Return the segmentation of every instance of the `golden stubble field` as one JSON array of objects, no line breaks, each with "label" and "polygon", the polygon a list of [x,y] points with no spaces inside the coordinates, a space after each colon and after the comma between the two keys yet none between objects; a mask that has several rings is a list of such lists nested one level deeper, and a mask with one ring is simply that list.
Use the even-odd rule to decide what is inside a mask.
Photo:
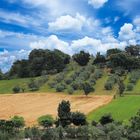
[{"label": "golden stubble field", "polygon": [[26,121],[26,125],[31,126],[31,125],[35,125],[37,122],[36,123],[37,118],[43,115],[49,114],[53,116],[55,118],[57,115],[57,108],[59,103],[63,100],[69,100],[71,104],[71,107],[72,111],[79,111],[84,113],[87,114],[93,110],[98,108],[99,107],[109,103],[112,99],[112,96],[103,95],[99,96],[94,95],[90,95],[87,97],[83,95],[66,95],[58,93],[23,93],[25,94],[20,94],[0,95],[0,119],[8,119],[13,116],[16,115],[24,117],[25,121]]}]

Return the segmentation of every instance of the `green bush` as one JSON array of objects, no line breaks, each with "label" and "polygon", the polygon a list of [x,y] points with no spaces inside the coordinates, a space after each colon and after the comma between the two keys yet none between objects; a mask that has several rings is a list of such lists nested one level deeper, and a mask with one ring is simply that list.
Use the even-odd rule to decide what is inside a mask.
[{"label": "green bush", "polygon": [[54,120],[52,116],[50,115],[45,115],[38,118],[38,124],[44,127],[45,128],[47,128],[53,126],[54,122]]},{"label": "green bush", "polygon": [[72,83],[73,81],[73,79],[69,77],[68,78],[64,80],[67,85],[68,83],[68,85]]},{"label": "green bush", "polygon": [[112,90],[113,88],[113,83],[111,82],[106,82],[104,86],[106,90]]},{"label": "green bush", "polygon": [[74,89],[71,87],[70,86],[67,90],[68,94],[72,95],[74,93]]},{"label": "green bush", "polygon": [[106,114],[100,118],[99,122],[103,125],[110,123],[112,123],[114,121],[111,115],[110,114]]},{"label": "green bush", "polygon": [[28,86],[31,91],[35,91],[39,90],[39,83],[35,80],[33,79],[32,78],[28,84]]},{"label": "green bush", "polygon": [[132,91],[134,87],[135,86],[131,83],[130,82],[127,86],[127,90],[126,88],[127,91]]},{"label": "green bush", "polygon": [[56,85],[56,90],[57,92],[61,92],[65,90],[66,86],[65,84],[61,83]]},{"label": "green bush", "polygon": [[13,86],[13,92],[15,93],[19,93],[21,90],[19,86],[15,86],[14,88]]},{"label": "green bush", "polygon": [[72,123],[77,126],[84,125],[86,124],[86,117],[83,113],[77,112],[73,112],[72,115]]},{"label": "green bush", "polygon": [[17,128],[21,128],[25,126],[25,122],[23,117],[17,116],[13,116],[15,117],[11,118],[11,121],[14,123],[14,127]]},{"label": "green bush", "polygon": [[50,81],[49,83],[48,81],[48,86],[51,88],[55,88],[57,84],[57,82],[55,81]]},{"label": "green bush", "polygon": [[103,71],[99,69],[96,69],[94,73],[94,78],[97,79],[101,78],[103,74]]}]

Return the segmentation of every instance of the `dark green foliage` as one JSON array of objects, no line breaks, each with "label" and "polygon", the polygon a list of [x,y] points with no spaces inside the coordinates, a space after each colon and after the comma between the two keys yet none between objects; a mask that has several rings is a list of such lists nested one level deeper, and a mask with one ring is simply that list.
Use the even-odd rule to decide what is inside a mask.
[{"label": "dark green foliage", "polygon": [[85,93],[86,97],[90,92],[93,92],[95,90],[90,83],[86,82],[83,84],[84,95]]},{"label": "dark green foliage", "polygon": [[119,88],[118,86],[119,91],[119,95],[122,96],[125,90],[125,85],[121,79],[118,83]]},{"label": "dark green foliage", "polygon": [[70,124],[71,122],[71,113],[70,102],[68,101],[64,101],[64,100],[59,104],[58,109],[58,113],[59,121],[58,119],[59,125],[64,127]]},{"label": "dark green foliage", "polygon": [[100,54],[100,52],[98,52],[94,61],[93,64],[105,64],[106,63],[106,59],[105,56]]},{"label": "dark green foliage", "polygon": [[68,94],[72,95],[74,93],[74,89],[71,87],[70,86],[67,90]]},{"label": "dark green foliage", "polygon": [[102,125],[109,124],[107,123],[112,123],[114,121],[111,115],[109,114],[105,114],[107,115],[102,116],[100,120],[99,121]]},{"label": "dark green foliage", "polygon": [[34,91],[40,90],[39,89],[39,83],[33,79],[32,78],[28,84],[29,90]]},{"label": "dark green foliage", "polygon": [[72,116],[71,120],[72,118],[72,123],[77,126],[81,125],[85,125],[86,123],[86,116],[82,113],[78,112],[74,112],[73,111]]},{"label": "dark green foliage", "polygon": [[70,56],[58,50],[52,50],[54,51],[38,49],[34,49],[34,51],[33,49],[29,55],[29,59],[27,60],[19,60],[14,63],[11,68],[9,73],[11,77],[29,77],[40,76],[45,73],[46,74],[51,73],[56,73],[61,72],[70,61]]},{"label": "dark green foliage", "polygon": [[135,86],[131,83],[130,82],[127,86],[126,90],[128,91],[132,91],[134,87]]},{"label": "dark green foliage", "polygon": [[64,83],[61,83],[56,85],[56,90],[57,92],[61,92],[65,90],[66,86]]},{"label": "dark green foliage", "polygon": [[135,116],[130,119],[131,124],[131,128],[134,130],[140,130],[140,109]]},{"label": "dark green foliage", "polygon": [[14,88],[12,89],[14,93],[19,93],[21,90],[22,89],[18,86],[14,86],[16,87],[12,87]]},{"label": "dark green foliage", "polygon": [[24,129],[24,133],[25,137],[24,135],[25,138],[30,138],[32,140],[40,140],[42,133],[41,135],[41,130],[37,127],[30,127],[32,128],[29,127]]},{"label": "dark green foliage", "polygon": [[54,122],[54,120],[52,116],[50,115],[46,115],[39,117],[38,120],[39,125],[44,126],[42,127],[47,128],[53,126]]},{"label": "dark green foliage", "polygon": [[104,86],[106,90],[112,90],[114,85],[118,82],[119,78],[118,75],[114,74],[112,75],[110,75]]},{"label": "dark green foliage", "polygon": [[73,55],[73,59],[81,66],[83,66],[87,65],[88,61],[89,63],[90,58],[90,54],[83,51],[80,51],[80,53]]},{"label": "dark green foliage", "polygon": [[13,121],[14,127],[19,129],[25,126],[25,122],[23,117],[17,116],[13,116],[15,117],[11,118],[12,123]]},{"label": "dark green foliage", "polygon": [[132,56],[139,57],[140,55],[140,46],[139,45],[133,46],[135,45],[131,45],[127,47],[126,46],[125,50],[128,54]]},{"label": "dark green foliage", "polygon": [[57,82],[55,81],[52,81],[48,82],[49,87],[51,88],[55,88],[57,84]]},{"label": "dark green foliage", "polygon": [[137,82],[140,78],[140,70],[136,70],[136,71],[131,72],[129,79],[129,82],[133,84],[136,84]]},{"label": "dark green foliage", "polygon": [[111,49],[107,50],[107,55],[106,53],[107,57],[108,57],[114,54],[117,54],[123,52],[119,49],[115,48],[116,49]]},{"label": "dark green foliage", "polygon": [[73,81],[73,79],[69,77],[64,80],[67,85],[68,83],[68,85],[72,83]]},{"label": "dark green foliage", "polygon": [[41,137],[41,140],[59,140],[59,135],[56,130],[57,129],[52,128],[48,128],[43,134]]},{"label": "dark green foliage", "polygon": [[31,76],[30,75],[30,71],[29,64],[28,60],[18,60],[15,62],[14,63],[11,68],[9,74],[10,76],[15,77],[21,77],[22,78]]},{"label": "dark green foliage", "polygon": [[96,69],[94,73],[94,77],[96,80],[102,77],[103,73],[103,71],[99,69]]},{"label": "dark green foliage", "polygon": [[107,81],[104,86],[106,90],[112,90],[113,88],[113,82],[109,81]]}]

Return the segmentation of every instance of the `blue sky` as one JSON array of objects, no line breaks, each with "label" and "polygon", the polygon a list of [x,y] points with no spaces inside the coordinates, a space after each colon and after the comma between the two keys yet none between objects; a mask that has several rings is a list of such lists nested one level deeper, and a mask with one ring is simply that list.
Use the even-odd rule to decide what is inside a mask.
[{"label": "blue sky", "polygon": [[107,49],[113,48],[117,48],[124,49],[126,46],[131,45],[140,44],[140,0],[1,0],[0,3],[0,67],[4,72],[8,71],[13,62],[19,59],[26,59],[31,50],[36,48],[49,49],[58,49],[63,51],[71,55],[81,50],[89,51],[91,54],[95,54],[99,51],[104,54]]}]

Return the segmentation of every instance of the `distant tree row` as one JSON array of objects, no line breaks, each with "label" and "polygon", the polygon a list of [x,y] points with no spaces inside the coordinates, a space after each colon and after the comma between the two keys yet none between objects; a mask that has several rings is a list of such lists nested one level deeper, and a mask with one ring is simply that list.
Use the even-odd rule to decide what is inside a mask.
[{"label": "distant tree row", "polygon": [[[52,51],[50,50],[37,49],[33,49],[29,55],[29,56],[28,60],[17,60],[12,66],[9,72],[4,75],[0,70],[0,79],[5,79],[8,77],[22,77],[20,78],[27,77],[32,77],[49,74],[53,74],[61,72],[65,68],[67,64],[69,64],[71,60],[77,62],[80,66],[84,66],[88,64],[92,57],[88,52],[80,51],[79,53],[75,54],[71,57],[67,54],[66,54],[56,49]],[[107,50],[106,54],[100,54],[100,52],[98,52],[93,61],[93,65],[99,65],[100,67],[104,67],[106,66],[112,69],[120,68],[126,70],[131,71],[131,70],[140,68],[140,45],[135,45],[137,46],[129,46],[124,49],[126,50],[121,50],[116,48]]]}]

